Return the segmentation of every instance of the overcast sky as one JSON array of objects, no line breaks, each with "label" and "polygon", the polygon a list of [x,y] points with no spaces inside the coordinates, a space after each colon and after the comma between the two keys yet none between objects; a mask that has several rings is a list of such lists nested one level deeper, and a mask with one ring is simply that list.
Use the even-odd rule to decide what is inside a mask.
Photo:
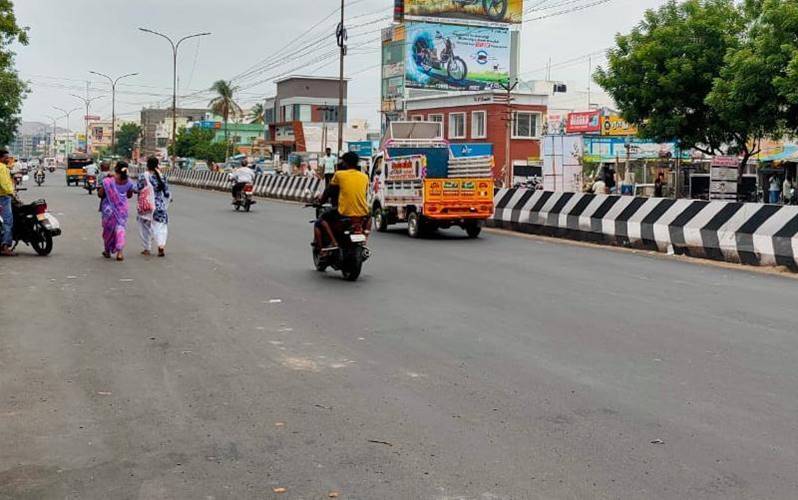
[{"label": "overcast sky", "polygon": [[[272,79],[287,72],[337,76],[337,61],[327,57],[334,48],[334,37],[306,54],[294,55],[286,60],[274,59],[295,49],[286,48],[286,44],[319,22],[319,26],[299,42],[299,48],[334,31],[336,20],[333,13],[339,1],[335,0],[14,0],[19,23],[30,27],[30,46],[18,48],[17,65],[23,78],[31,81],[32,92],[24,103],[23,120],[46,121],[48,115],[59,115],[51,106],[70,109],[83,105],[69,94],[85,95],[86,80],[92,81],[92,96],[104,94],[109,85],[87,72],[92,70],[114,75],[136,72],[141,73],[118,87],[117,111],[122,117],[135,118],[142,106],[169,105],[172,81],[171,50],[166,40],[136,30],[140,25],[178,37],[202,31],[212,31],[212,36],[187,42],[180,48],[179,69],[181,106],[206,106],[210,96],[202,92],[216,80],[235,78],[254,66],[259,72],[234,81],[242,90],[238,99],[246,107],[275,92]],[[611,46],[615,32],[626,32],[639,21],[644,10],[664,4],[665,0],[611,0],[606,4],[581,11],[523,23],[521,72],[525,79],[543,79],[548,58],[553,62],[552,78],[570,83],[571,89],[587,89],[589,61],[583,57]],[[388,25],[394,0],[348,0],[351,57],[347,59],[347,75],[352,78],[350,94],[351,117],[377,120],[379,103],[379,28]],[[527,19],[563,10],[555,6],[564,0],[526,0],[527,5],[553,6],[527,15]],[[110,117],[110,96],[95,102],[91,113]],[[83,112],[74,113],[71,128],[76,129]],[[257,63],[271,59],[271,66],[257,67]],[[604,61],[600,55],[593,58],[594,66]]]}]

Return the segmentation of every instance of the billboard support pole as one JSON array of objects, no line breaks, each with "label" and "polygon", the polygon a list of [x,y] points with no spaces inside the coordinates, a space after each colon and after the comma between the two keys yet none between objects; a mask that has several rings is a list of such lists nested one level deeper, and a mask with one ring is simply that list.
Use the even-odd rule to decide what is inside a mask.
[{"label": "billboard support pole", "polygon": [[513,166],[511,158],[511,146],[513,119],[514,121],[512,102],[512,92],[516,87],[519,81],[515,80],[512,84],[509,80],[506,83],[502,82],[501,86],[506,92],[506,128],[505,151],[505,156],[503,182],[507,188],[511,188],[513,180]]},{"label": "billboard support pole", "polygon": [[340,51],[339,93],[338,118],[338,154],[340,155],[343,150],[343,131],[345,122],[344,117],[344,60],[346,53],[346,44],[347,34],[345,26],[345,0],[341,0],[341,14],[340,23],[337,30],[337,40]]}]

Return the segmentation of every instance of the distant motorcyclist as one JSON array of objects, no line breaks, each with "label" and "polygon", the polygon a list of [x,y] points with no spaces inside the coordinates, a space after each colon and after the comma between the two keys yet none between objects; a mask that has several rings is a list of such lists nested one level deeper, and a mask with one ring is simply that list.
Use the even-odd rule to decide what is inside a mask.
[{"label": "distant motorcyclist", "polygon": [[328,251],[339,248],[333,231],[341,217],[368,217],[370,213],[368,206],[367,195],[369,180],[368,176],[361,171],[359,166],[360,158],[356,153],[348,152],[341,157],[342,162],[340,167],[333,177],[329,185],[317,200],[321,204],[331,202],[336,208],[327,211],[319,219],[316,224],[314,244],[319,248],[323,248],[322,230],[326,234],[332,246],[324,249]]},{"label": "distant motorcyclist", "polygon": [[241,159],[241,166],[235,170],[230,174],[230,178],[234,183],[232,190],[233,201],[238,200],[244,187],[248,184],[254,183],[255,177],[255,172],[249,167],[247,159]]}]

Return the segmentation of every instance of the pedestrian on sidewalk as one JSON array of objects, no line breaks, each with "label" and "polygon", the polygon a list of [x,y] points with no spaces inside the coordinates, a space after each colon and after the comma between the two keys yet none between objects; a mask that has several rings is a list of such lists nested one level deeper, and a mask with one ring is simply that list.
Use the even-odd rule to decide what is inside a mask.
[{"label": "pedestrian on sidewalk", "polygon": [[114,176],[110,176],[104,179],[102,186],[98,191],[98,195],[101,199],[101,209],[104,247],[103,256],[110,259],[112,254],[116,254],[116,261],[124,261],[124,249],[126,241],[126,231],[128,219],[128,201],[133,195],[136,189],[134,185],[129,178],[127,162],[120,161],[115,165]]},{"label": "pedestrian on sidewalk", "polygon": [[784,204],[788,204],[791,202],[793,187],[792,181],[789,177],[785,176],[785,179],[782,186],[782,201]]},{"label": "pedestrian on sidewalk", "polygon": [[779,197],[781,190],[776,176],[772,176],[770,181],[769,194],[769,203],[773,204],[777,204],[779,200]]},{"label": "pedestrian on sidewalk", "polygon": [[5,256],[15,256],[12,250],[13,240],[13,214],[12,202],[15,192],[14,184],[10,174],[9,167],[13,162],[8,151],[4,149],[0,149],[0,216],[3,220],[2,231],[0,235],[0,255]]},{"label": "pedestrian on sidewalk", "polygon": [[168,206],[171,200],[171,194],[166,180],[159,167],[159,161],[155,156],[147,159],[147,171],[138,178],[138,217],[139,233],[143,248],[142,255],[149,256],[152,252],[152,246],[153,240],[157,247],[159,257],[164,257],[168,234]]}]

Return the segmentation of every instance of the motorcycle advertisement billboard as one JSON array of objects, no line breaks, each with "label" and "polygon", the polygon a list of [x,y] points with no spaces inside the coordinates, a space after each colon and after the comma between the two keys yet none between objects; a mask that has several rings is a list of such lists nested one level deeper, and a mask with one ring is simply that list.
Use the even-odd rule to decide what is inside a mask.
[{"label": "motorcycle advertisement billboard", "polygon": [[463,22],[498,23],[505,23],[520,24],[523,20],[523,0],[404,0],[403,12],[400,14],[405,18],[433,18],[440,20]]},{"label": "motorcycle advertisement billboard", "polygon": [[405,66],[406,87],[413,88],[452,91],[478,91],[501,88],[501,83],[509,81],[511,52],[510,31],[506,28],[462,26],[433,23],[408,23],[407,28],[407,46]]}]

